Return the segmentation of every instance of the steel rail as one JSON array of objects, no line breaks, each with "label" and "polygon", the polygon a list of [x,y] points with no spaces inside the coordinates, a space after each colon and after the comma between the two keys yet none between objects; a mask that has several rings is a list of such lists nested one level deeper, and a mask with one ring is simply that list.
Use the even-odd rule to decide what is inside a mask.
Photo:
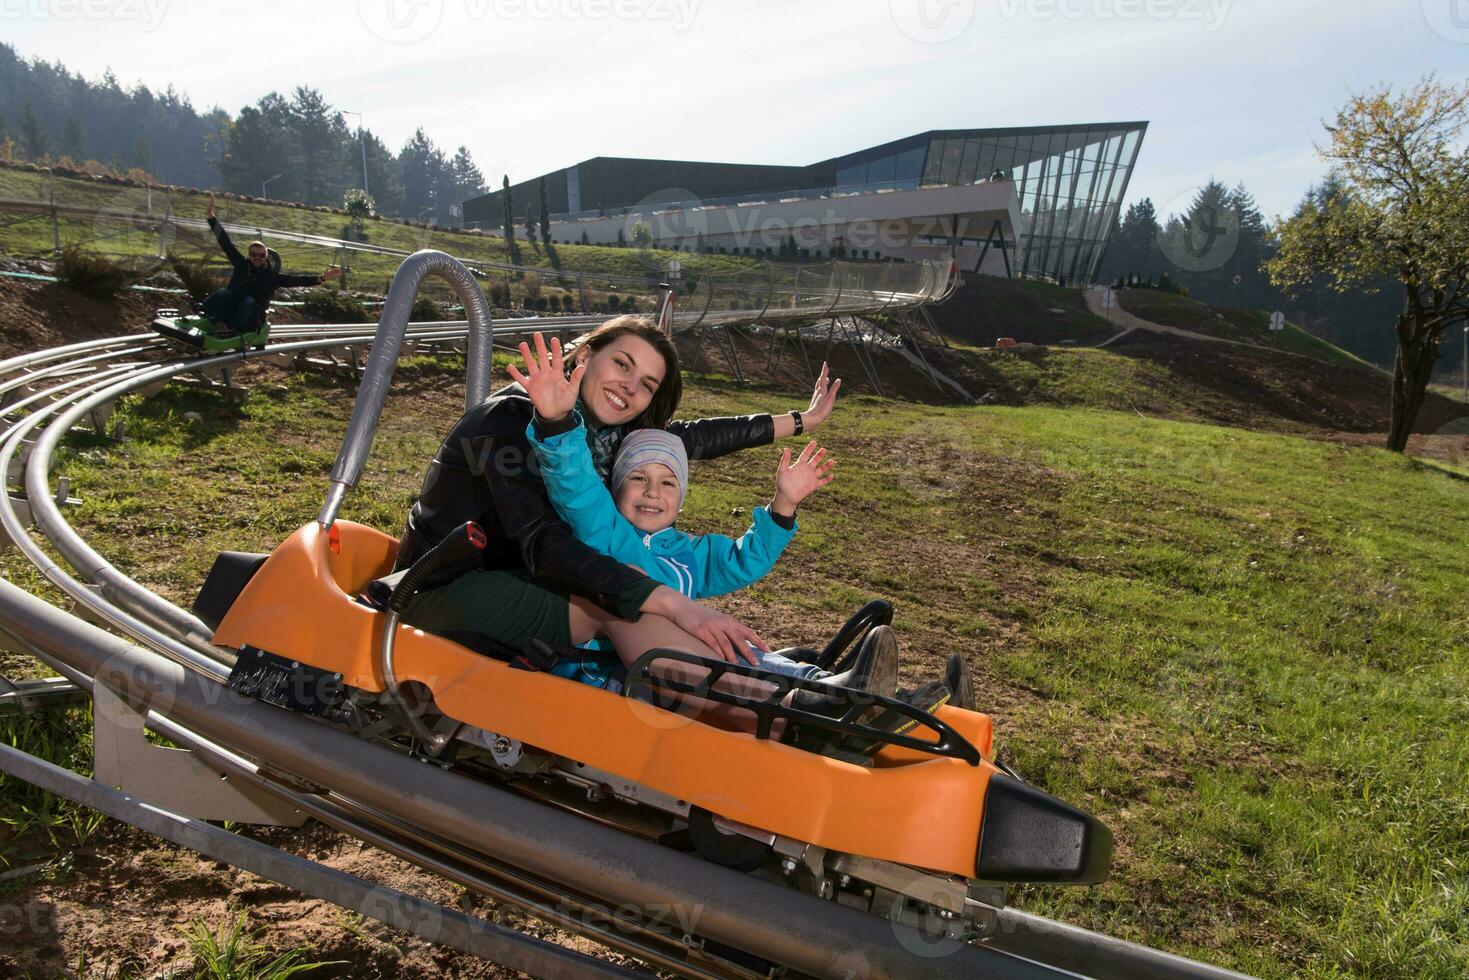
[{"label": "steel rail", "polygon": [[16,749],[0,743],[0,770],[65,798],[132,825],[172,843],[287,886],[303,894],[367,915],[388,925],[475,956],[553,980],[580,980],[584,978],[636,978],[640,974],[565,948],[303,858],[201,821],[175,815]]},{"label": "steel rail", "polygon": [[679,909],[699,935],[818,977],[846,973],[875,977],[947,977],[1048,978],[1076,975],[986,947],[959,944],[934,959],[916,953],[932,948],[918,931],[893,922],[880,929],[870,915],[741,874],[419,762],[339,731],[231,692],[207,678],[68,615],[7,582],[0,582],[0,621],[7,631],[95,679],[138,711],[155,711],[270,768],[368,805],[410,825],[429,827],[447,840],[551,881],[574,881],[582,891],[614,907]]}]

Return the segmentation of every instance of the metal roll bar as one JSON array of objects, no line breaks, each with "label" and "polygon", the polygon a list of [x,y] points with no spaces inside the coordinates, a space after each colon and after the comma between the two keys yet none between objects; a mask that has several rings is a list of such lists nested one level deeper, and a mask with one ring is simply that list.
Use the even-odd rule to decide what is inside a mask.
[{"label": "metal roll bar", "polygon": [[489,306],[475,278],[461,262],[444,252],[424,249],[406,258],[394,275],[378,324],[342,447],[331,472],[331,487],[318,519],[324,530],[333,524],[347,491],[357,484],[371,447],[411,315],[412,307],[424,277],[432,273],[451,283],[468,317],[468,340],[465,403],[466,412],[489,395],[493,325]]}]

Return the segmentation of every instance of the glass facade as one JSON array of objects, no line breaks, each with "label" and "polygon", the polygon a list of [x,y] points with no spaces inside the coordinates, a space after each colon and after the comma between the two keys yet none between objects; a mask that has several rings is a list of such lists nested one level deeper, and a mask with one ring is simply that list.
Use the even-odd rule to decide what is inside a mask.
[{"label": "glass facade", "polygon": [[[802,167],[595,158],[564,170],[566,211],[555,216],[562,221],[626,215],[657,195],[665,210],[673,205],[665,196],[670,188],[686,189],[685,206],[728,206],[907,190],[936,185],[966,185],[997,178],[1014,182],[1020,209],[1019,225],[1009,258],[1015,275],[1080,285],[1094,280],[1148,126],[1146,122],[1112,122],[1060,126],[929,131]],[[489,227],[498,227],[503,210],[498,191],[466,203],[466,217]],[[973,247],[987,242],[990,228],[966,228],[963,243]],[[532,199],[534,180],[513,186],[512,194]],[[949,239],[925,238],[925,244],[949,246]],[[560,207],[553,189],[552,205]]]},{"label": "glass facade", "polygon": [[833,160],[836,188],[868,184],[907,187],[972,183],[998,176],[1015,181],[1021,209],[1021,224],[1016,273],[1021,275],[1076,284],[1093,280],[1135,162],[1147,124],[1140,122],[1073,126],[939,131]]}]

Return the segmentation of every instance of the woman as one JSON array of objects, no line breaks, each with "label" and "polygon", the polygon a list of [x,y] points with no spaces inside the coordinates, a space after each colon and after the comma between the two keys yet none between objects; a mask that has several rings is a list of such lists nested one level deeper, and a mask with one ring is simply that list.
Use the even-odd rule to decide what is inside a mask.
[{"label": "woman", "polygon": [[[398,567],[405,567],[465,521],[474,520],[485,530],[490,542],[478,558],[440,574],[410,603],[404,621],[438,633],[474,632],[517,650],[533,637],[568,647],[600,634],[608,636],[626,662],[655,647],[670,647],[728,661],[753,660],[747,645],[769,649],[756,632],[734,618],[708,608],[578,541],[550,504],[525,433],[534,409],[523,388],[510,384],[464,415],[441,444],[410,514],[398,555]],[[691,459],[713,458],[803,432],[826,421],[842,382],[830,381],[824,364],[807,411],[670,423],[682,391],[676,349],[649,318],[624,315],[605,322],[577,345],[576,362],[587,364],[581,380],[579,408],[587,423],[594,461],[605,479],[623,433],[642,427],[664,428],[681,438]]]}]

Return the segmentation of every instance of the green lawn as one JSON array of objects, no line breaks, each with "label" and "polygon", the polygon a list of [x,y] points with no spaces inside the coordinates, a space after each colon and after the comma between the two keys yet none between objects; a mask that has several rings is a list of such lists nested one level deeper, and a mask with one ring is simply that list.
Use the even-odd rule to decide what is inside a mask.
[{"label": "green lawn", "polygon": [[[932,407],[853,395],[819,435],[839,457],[839,480],[802,507],[800,534],[772,577],[724,603],[780,643],[821,641],[861,601],[880,594],[895,601],[909,682],[963,649],[975,669],[1001,752],[1027,778],[1103,817],[1118,835],[1113,881],[1094,889],[1028,888],[1013,897],[1021,907],[1263,976],[1460,977],[1469,972],[1469,620],[1463,594],[1469,578],[1469,481],[1384,451],[1089,408]],[[77,436],[58,464],[84,502],[72,518],[100,552],[178,602],[188,601],[218,549],[265,550],[316,513],[351,403],[349,390],[327,378],[270,372],[237,410],[205,392],[175,390],[121,407],[129,438],[120,445]],[[362,487],[349,497],[343,515],[395,532],[461,395],[456,375],[422,359],[401,370]],[[774,449],[697,465],[684,526],[736,533],[767,494]],[[796,395],[691,376],[682,412],[689,416],[795,406]],[[33,585],[12,550],[0,559],[6,575]]]}]

